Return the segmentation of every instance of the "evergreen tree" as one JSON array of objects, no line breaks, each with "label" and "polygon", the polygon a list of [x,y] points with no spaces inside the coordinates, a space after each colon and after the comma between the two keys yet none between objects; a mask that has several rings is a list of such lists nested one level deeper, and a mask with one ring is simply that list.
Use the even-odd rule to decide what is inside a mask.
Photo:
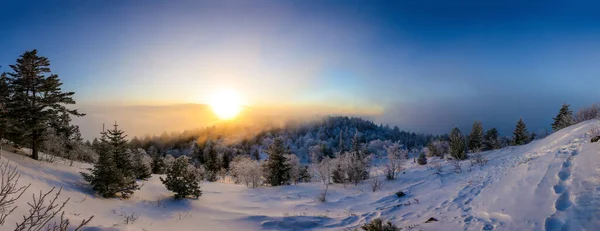
[{"label": "evergreen tree", "polygon": [[204,152],[203,150],[198,143],[194,143],[193,150],[193,156],[199,164],[204,164],[205,161],[204,156]]},{"label": "evergreen tree", "polygon": [[63,92],[61,88],[62,84],[56,74],[50,74],[50,63],[48,59],[37,55],[37,50],[27,51],[18,58],[16,64],[10,66],[13,72],[7,74],[10,76],[9,81],[13,94],[7,106],[8,110],[8,115],[12,123],[10,131],[12,141],[18,144],[23,144],[27,143],[32,150],[32,158],[37,160],[39,149],[46,137],[50,122],[54,120],[62,112],[77,116],[81,116],[85,115],[73,110],[69,109],[64,105],[75,104],[73,98],[74,92]]},{"label": "evergreen tree", "polygon": [[118,148],[113,146],[114,143],[111,142],[109,138],[110,133],[104,131],[102,134],[101,142],[97,151],[99,155],[99,161],[95,164],[93,169],[89,169],[92,173],[80,173],[86,181],[92,185],[93,190],[97,192],[104,197],[115,197],[119,196],[123,198],[128,198],[133,194],[135,190],[139,190],[139,187],[135,181],[135,179],[123,173],[122,169],[118,168],[117,165],[113,149]]},{"label": "evergreen tree", "polygon": [[360,135],[357,130],[352,140],[351,152],[358,157],[362,156],[361,155],[361,149],[362,145],[360,141]]},{"label": "evergreen tree", "polygon": [[213,146],[215,145],[213,144],[208,144],[207,147],[206,163],[204,164],[206,172],[206,176],[205,179],[209,181],[213,182],[217,181],[219,170],[220,172],[221,166],[219,165],[219,161],[217,153]]},{"label": "evergreen tree", "polygon": [[530,137],[525,124],[522,118],[520,118],[513,133],[513,142],[512,140],[513,145],[521,145],[529,143],[530,139]]},{"label": "evergreen tree", "polygon": [[554,122],[552,123],[552,127],[553,131],[557,131],[566,127],[571,126],[574,122],[573,112],[569,109],[569,106],[571,106],[567,104],[563,104],[557,116],[553,118]]},{"label": "evergreen tree", "polygon": [[274,186],[278,186],[282,185],[289,184],[290,180],[290,167],[288,164],[284,155],[289,151],[285,146],[282,137],[277,137],[272,144],[268,146],[266,152],[269,156],[265,168],[267,182]]},{"label": "evergreen tree", "polygon": [[253,153],[253,157],[255,160],[260,161],[260,155],[258,149],[255,149]]},{"label": "evergreen tree", "polygon": [[473,124],[471,133],[469,136],[469,149],[473,152],[480,152],[483,147],[483,130],[482,123],[479,121],[475,121]]},{"label": "evergreen tree", "polygon": [[10,100],[11,92],[9,84],[9,80],[6,75],[6,73],[2,73],[1,75],[0,73],[0,139],[4,139],[8,138],[7,135],[6,131],[10,128],[8,127],[9,123],[9,120],[7,112],[8,112],[8,108],[7,108],[9,100]]},{"label": "evergreen tree", "polygon": [[111,151],[115,162],[117,167],[125,177],[129,177],[135,179],[133,160],[131,156],[131,151],[127,149],[127,143],[126,136],[123,131],[118,128],[118,125],[115,121],[114,129],[106,131],[106,137],[107,141],[111,147]]},{"label": "evergreen tree", "polygon": [[340,130],[339,141],[338,150],[340,154],[344,152],[344,143],[343,134],[343,130]]},{"label": "evergreen tree", "polygon": [[332,175],[332,179],[334,183],[340,183],[344,184],[348,181],[346,177],[346,174],[344,170],[341,165],[341,164],[338,163],[336,167],[337,168],[333,170]]},{"label": "evergreen tree", "polygon": [[450,139],[450,155],[455,159],[459,160],[463,160],[467,158],[467,156],[465,152],[466,147],[465,143],[464,138],[459,129],[455,127],[451,132],[449,137]]},{"label": "evergreen tree", "polygon": [[226,170],[228,171],[229,169],[230,164],[231,160],[231,158],[229,152],[227,152],[223,153],[223,154],[221,162],[222,166],[221,167]]},{"label": "evergreen tree", "polygon": [[136,179],[142,180],[146,180],[151,177],[151,171],[149,167],[146,164],[144,160],[145,157],[145,153],[140,149],[133,149],[133,171]]},{"label": "evergreen tree", "polygon": [[484,150],[491,150],[498,149],[502,146],[500,146],[499,134],[496,128],[492,128],[487,131],[484,137]]},{"label": "evergreen tree", "polygon": [[154,174],[164,174],[164,173],[166,169],[166,164],[163,157],[160,154],[156,153],[151,153],[152,158],[151,167],[151,172]]},{"label": "evergreen tree", "polygon": [[308,168],[308,166],[303,166],[305,167],[301,168],[299,179],[300,182],[311,182],[312,177],[311,176],[310,172]]},{"label": "evergreen tree", "polygon": [[421,152],[417,160],[417,163],[420,165],[425,165],[427,164],[427,160],[426,156],[424,152]]},{"label": "evergreen tree", "polygon": [[170,168],[167,171],[167,177],[165,178],[160,177],[160,179],[169,191],[175,192],[175,199],[181,199],[189,197],[196,198],[200,197],[202,194],[199,183],[198,175],[190,167],[187,157],[184,156],[177,158]]}]

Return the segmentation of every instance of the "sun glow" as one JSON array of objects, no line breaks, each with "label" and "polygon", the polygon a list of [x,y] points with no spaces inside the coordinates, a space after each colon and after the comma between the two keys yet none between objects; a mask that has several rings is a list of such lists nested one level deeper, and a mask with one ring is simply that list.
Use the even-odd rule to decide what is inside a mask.
[{"label": "sun glow", "polygon": [[218,92],[213,96],[211,100],[210,105],[214,113],[221,119],[226,120],[235,118],[239,113],[242,109],[241,101],[239,96],[236,91],[232,90],[223,90]]}]

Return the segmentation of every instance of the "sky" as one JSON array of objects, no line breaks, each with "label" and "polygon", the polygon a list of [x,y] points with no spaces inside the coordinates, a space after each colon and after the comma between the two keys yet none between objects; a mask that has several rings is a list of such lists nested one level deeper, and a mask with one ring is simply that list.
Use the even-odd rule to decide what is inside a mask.
[{"label": "sky", "polygon": [[[600,101],[600,4],[572,1],[262,1],[23,1],[4,0],[0,5],[0,71],[6,71],[24,51],[34,49],[50,59],[52,71],[60,76],[66,90],[76,92],[75,99],[83,112],[88,111],[88,119],[79,121],[83,127],[128,117],[129,123],[136,123],[136,106],[154,107],[156,111],[171,111],[170,106],[208,103],[211,96],[222,89],[235,89],[248,108],[303,108],[302,113],[312,114],[311,108],[320,108],[319,114],[328,113],[321,108],[332,108],[331,113],[348,112],[359,115],[368,115],[378,123],[387,123],[414,132],[443,133],[456,126],[468,131],[473,120],[481,120],[486,128],[496,127],[507,136],[522,116],[532,132],[547,129],[562,103],[570,103],[574,110]],[[164,129],[186,127],[181,121],[167,121]]]}]

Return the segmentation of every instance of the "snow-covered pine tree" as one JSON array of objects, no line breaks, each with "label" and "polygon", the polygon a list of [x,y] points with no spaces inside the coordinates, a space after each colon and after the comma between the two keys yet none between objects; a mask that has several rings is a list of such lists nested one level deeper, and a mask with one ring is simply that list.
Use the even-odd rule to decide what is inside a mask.
[{"label": "snow-covered pine tree", "polygon": [[45,139],[51,121],[56,120],[58,112],[62,112],[77,116],[85,116],[76,110],[68,109],[65,105],[75,104],[73,98],[74,92],[64,92],[61,88],[62,84],[57,74],[50,74],[50,62],[46,57],[38,56],[35,49],[31,51],[27,51],[17,59],[16,64],[10,66],[13,72],[9,73],[9,84],[12,91],[12,95],[6,106],[8,109],[8,116],[11,122],[10,131],[11,140],[19,145],[26,144],[32,149],[32,158],[38,160],[38,156],[39,150]]},{"label": "snow-covered pine tree", "polygon": [[553,131],[557,131],[569,126],[571,126],[574,122],[573,112],[569,109],[569,105],[565,103],[566,104],[563,104],[557,116],[553,118],[554,122],[552,123],[552,127]]},{"label": "snow-covered pine tree", "polygon": [[290,180],[290,167],[284,155],[286,153],[289,151],[285,146],[282,137],[277,137],[272,144],[268,146],[266,152],[269,156],[267,162],[265,166],[265,175],[268,183],[274,186],[278,186],[282,185],[289,184]]},{"label": "snow-covered pine tree", "polygon": [[206,152],[207,154],[205,160],[204,167],[206,171],[206,174],[205,179],[209,181],[214,182],[218,180],[218,174],[221,168],[218,157],[217,152],[213,146],[215,145],[213,144],[207,144],[207,148]]},{"label": "snow-covered pine tree", "polygon": [[449,136],[450,140],[450,156],[457,160],[463,160],[467,158],[467,156],[465,152],[466,147],[464,138],[462,134],[459,129],[457,127],[453,128]]},{"label": "snow-covered pine tree", "polygon": [[165,185],[168,190],[175,193],[175,199],[181,199],[189,197],[196,198],[200,197],[202,194],[199,183],[198,175],[192,168],[189,164],[186,156],[182,156],[177,158],[168,170],[166,178],[160,177],[161,182]]},{"label": "snow-covered pine tree", "polygon": [[135,190],[140,190],[134,178],[123,173],[122,169],[118,168],[115,158],[114,146],[109,137],[110,133],[106,131],[102,133],[102,137],[97,150],[99,158],[93,169],[89,169],[92,173],[81,173],[84,179],[92,186],[93,190],[97,192],[104,197],[117,197],[128,198],[133,194]]},{"label": "snow-covered pine tree", "polygon": [[472,126],[472,130],[470,135],[469,136],[469,149],[473,152],[480,152],[483,146],[483,129],[481,121],[475,121]]},{"label": "snow-covered pine tree", "polygon": [[115,161],[117,167],[125,177],[129,177],[133,179],[136,179],[134,172],[134,167],[133,160],[131,156],[131,150],[128,150],[128,144],[126,138],[125,132],[119,129],[116,121],[113,126],[114,128],[106,131],[106,135],[105,138],[111,147],[110,151],[112,152],[114,161]]},{"label": "snow-covered pine tree", "polygon": [[425,165],[427,164],[427,160],[426,156],[424,152],[421,152],[418,158],[417,159],[417,163],[420,165]]},{"label": "snow-covered pine tree", "polygon": [[487,130],[485,135],[484,138],[484,150],[491,150],[498,149],[502,146],[500,146],[499,134],[496,128],[492,128],[488,130]]},{"label": "snow-covered pine tree", "polygon": [[145,159],[146,155],[143,149],[134,149],[132,150],[133,154],[133,168],[134,174],[136,179],[142,180],[146,180],[151,177],[151,173],[150,169],[147,165]]},{"label": "snow-covered pine tree", "polygon": [[526,144],[530,142],[530,136],[528,132],[525,124],[522,118],[521,117],[517,124],[513,133],[513,142],[512,140],[513,145],[521,145]]},{"label": "snow-covered pine tree", "polygon": [[156,153],[151,153],[152,159],[151,166],[151,170],[152,174],[164,174],[164,173],[166,169],[166,164],[163,157],[160,154]]}]

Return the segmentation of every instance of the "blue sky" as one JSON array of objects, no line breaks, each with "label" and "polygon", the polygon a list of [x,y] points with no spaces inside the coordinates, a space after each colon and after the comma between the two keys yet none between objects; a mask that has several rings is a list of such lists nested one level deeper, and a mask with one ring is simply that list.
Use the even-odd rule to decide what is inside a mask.
[{"label": "blue sky", "polygon": [[445,132],[455,125],[467,129],[474,120],[482,120],[485,127],[497,126],[505,135],[510,132],[519,117],[523,117],[533,131],[537,131],[547,127],[555,113],[564,101],[576,108],[598,102],[600,95],[600,9],[598,4],[569,1],[432,1],[9,1],[0,2],[0,62],[2,72],[25,50],[37,48],[40,54],[51,58],[53,71],[60,75],[67,89],[75,91],[78,103],[86,105],[109,104],[127,105],[146,104],[204,103],[217,88],[232,88],[238,90],[248,105],[312,105],[345,107],[368,111],[378,111],[377,122],[394,124],[406,129],[423,132]]}]

